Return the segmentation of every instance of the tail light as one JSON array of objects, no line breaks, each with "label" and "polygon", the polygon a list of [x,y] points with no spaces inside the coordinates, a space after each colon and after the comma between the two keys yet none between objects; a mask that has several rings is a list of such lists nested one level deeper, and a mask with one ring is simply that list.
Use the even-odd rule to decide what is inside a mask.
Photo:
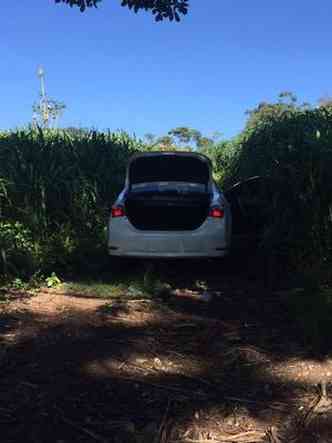
[{"label": "tail light", "polygon": [[111,214],[112,218],[124,217],[125,215],[125,211],[123,207],[121,206],[113,206],[111,210]]},{"label": "tail light", "polygon": [[210,207],[209,217],[216,218],[224,218],[225,212],[223,208],[217,207],[212,207],[211,209]]}]

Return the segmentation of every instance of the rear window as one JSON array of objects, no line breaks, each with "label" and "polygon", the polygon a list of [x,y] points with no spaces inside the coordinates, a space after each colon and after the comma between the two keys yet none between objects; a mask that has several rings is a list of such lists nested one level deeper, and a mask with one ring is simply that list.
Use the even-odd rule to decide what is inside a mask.
[{"label": "rear window", "polygon": [[185,193],[196,192],[194,193],[201,192],[205,192],[206,188],[204,184],[195,183],[179,182],[154,182],[150,183],[143,183],[133,184],[131,188],[132,192],[160,192],[174,190]]}]

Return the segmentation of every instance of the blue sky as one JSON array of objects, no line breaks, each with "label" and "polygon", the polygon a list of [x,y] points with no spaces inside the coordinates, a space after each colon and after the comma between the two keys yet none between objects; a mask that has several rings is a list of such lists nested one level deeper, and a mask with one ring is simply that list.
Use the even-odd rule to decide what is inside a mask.
[{"label": "blue sky", "polygon": [[122,129],[142,137],[145,133],[164,134],[171,128],[182,125],[193,127],[208,135],[218,130],[228,138],[239,132],[244,125],[245,111],[263,100],[272,100],[280,91],[289,90],[296,92],[301,101],[315,102],[322,95],[332,95],[332,25],[332,3],[328,0],[314,2],[307,0],[281,0],[277,2],[233,0],[191,0],[190,14],[180,23],[155,23],[149,14],[142,12],[137,15],[120,6],[120,0],[103,0],[99,8],[82,14],[76,9],[54,4],[53,0],[12,0],[1,5],[0,129],[12,128],[25,125],[31,121],[31,105],[38,97],[37,65],[42,64],[46,71],[47,90],[50,96],[65,102],[67,109],[61,121],[61,126],[75,126]]}]

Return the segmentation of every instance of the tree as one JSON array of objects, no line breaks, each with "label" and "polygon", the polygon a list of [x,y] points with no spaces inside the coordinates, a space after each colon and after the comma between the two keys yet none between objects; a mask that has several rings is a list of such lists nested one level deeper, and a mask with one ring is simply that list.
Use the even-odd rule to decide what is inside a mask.
[{"label": "tree", "polygon": [[246,114],[249,116],[246,125],[246,129],[253,128],[257,128],[259,125],[279,118],[286,113],[295,113],[299,111],[303,111],[311,109],[311,105],[307,103],[298,103],[296,95],[294,93],[287,91],[279,93],[277,102],[263,102],[259,103],[257,107],[251,110],[246,111]]},{"label": "tree", "polygon": [[197,130],[186,127],[178,127],[173,129],[168,132],[168,135],[175,137],[178,141],[178,143],[187,144],[195,140],[195,141],[199,138],[201,137],[201,133]]},{"label": "tree", "polygon": [[163,147],[170,147],[174,145],[174,139],[170,136],[166,135],[168,136],[163,136],[158,138],[156,143],[160,146]]},{"label": "tree", "polygon": [[299,104],[288,94],[282,94],[276,102],[263,104],[249,114],[249,122],[236,143],[237,148],[229,164],[228,181],[234,183],[255,176],[270,177],[270,201],[267,208],[269,221],[261,245],[267,249],[275,249],[282,257],[295,265],[298,270],[307,266],[322,266],[331,253],[332,237],[331,211],[332,203],[332,182],[331,178],[332,162],[332,108],[328,105],[313,108]]},{"label": "tree", "polygon": [[143,138],[145,142],[149,145],[151,145],[155,144],[156,140],[156,136],[155,135],[151,133],[146,133],[148,134],[145,134]]},{"label": "tree", "polygon": [[33,104],[33,123],[41,127],[46,128],[50,127],[51,124],[56,125],[59,118],[63,113],[66,107],[65,104],[56,100],[48,98],[42,98],[38,103]]},{"label": "tree", "polygon": [[206,148],[214,145],[214,142],[211,138],[200,135],[200,136],[194,139],[196,144],[197,148]]},{"label": "tree", "polygon": [[213,139],[202,135],[202,133],[198,130],[186,127],[178,127],[171,130],[167,133],[176,139],[178,143],[186,146],[191,148],[193,143],[197,148],[201,148],[209,146],[214,143]]},{"label": "tree", "polygon": [[322,97],[318,100],[319,107],[322,108],[331,108],[332,106],[332,97],[326,95]]},{"label": "tree", "polygon": [[[188,11],[188,4],[189,0],[121,0],[121,6],[128,8],[136,13],[140,10],[150,11],[154,16],[156,21],[161,21],[165,19],[172,21],[174,20],[178,22],[180,21],[182,15],[186,15]],[[96,7],[103,0],[55,0],[56,3],[65,3],[71,6],[78,6],[82,12],[91,7]]]}]

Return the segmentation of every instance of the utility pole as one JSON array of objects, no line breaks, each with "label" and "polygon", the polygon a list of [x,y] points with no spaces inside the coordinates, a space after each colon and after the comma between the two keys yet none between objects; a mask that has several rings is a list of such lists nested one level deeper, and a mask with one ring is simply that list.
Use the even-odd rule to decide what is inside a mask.
[{"label": "utility pole", "polygon": [[63,103],[59,102],[48,97],[46,93],[45,80],[45,72],[43,67],[39,66],[37,70],[37,75],[39,79],[40,83],[40,97],[39,102],[33,105],[33,126],[40,126],[43,128],[49,128],[51,123],[55,124],[64,111],[65,107]]},{"label": "utility pole", "polygon": [[45,74],[44,70],[42,66],[39,66],[37,73],[38,76],[40,80],[40,104],[41,116],[43,124],[43,126],[47,128],[49,125],[49,117],[48,104],[45,87]]}]

